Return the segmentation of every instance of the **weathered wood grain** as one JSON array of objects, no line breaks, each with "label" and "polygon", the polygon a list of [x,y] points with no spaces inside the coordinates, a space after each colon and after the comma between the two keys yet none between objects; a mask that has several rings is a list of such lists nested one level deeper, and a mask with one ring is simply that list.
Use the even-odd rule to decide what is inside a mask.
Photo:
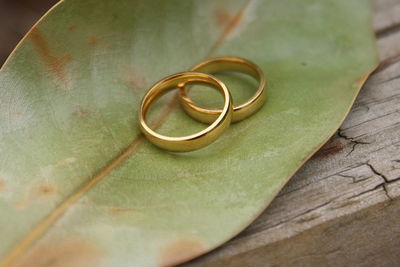
[{"label": "weathered wood grain", "polygon": [[381,65],[367,81],[349,115],[339,130],[321,150],[299,170],[265,212],[243,232],[220,248],[187,264],[187,266],[380,266],[396,266],[400,264],[400,199],[400,141],[400,0],[376,0],[373,26],[376,33]]},{"label": "weathered wood grain", "polygon": [[398,266],[399,260],[398,249],[400,245],[400,227],[398,223],[400,208],[400,201],[386,202],[327,222],[314,227],[309,230],[301,232],[290,238],[253,249],[241,254],[237,254],[214,261],[198,261],[193,265],[204,266],[217,266],[238,267],[249,266],[253,267],[278,266],[377,266]]}]

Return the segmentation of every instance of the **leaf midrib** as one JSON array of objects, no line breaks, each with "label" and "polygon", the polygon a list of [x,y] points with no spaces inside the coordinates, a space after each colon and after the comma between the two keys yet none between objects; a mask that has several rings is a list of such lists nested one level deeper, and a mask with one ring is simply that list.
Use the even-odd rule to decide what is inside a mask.
[{"label": "leaf midrib", "polygon": [[[53,225],[67,210],[92,188],[99,182],[103,180],[109,173],[123,163],[127,158],[133,154],[136,149],[145,139],[144,135],[139,135],[121,154],[112,160],[94,176],[85,183],[76,191],[62,202],[30,232],[7,254],[0,266],[11,266],[17,259],[20,256]],[[229,20],[222,33],[215,43],[211,48],[205,58],[212,56],[215,52],[225,41],[231,32],[235,29],[242,19],[243,15],[250,4],[252,0],[247,0],[243,7]],[[153,125],[153,128],[158,128],[175,108],[178,102],[176,95],[168,104],[160,116]],[[48,13],[61,3],[61,1],[48,12],[36,23],[22,40],[22,43],[32,31]],[[8,60],[7,60],[3,67],[7,64]],[[17,50],[16,48],[13,52]]]}]

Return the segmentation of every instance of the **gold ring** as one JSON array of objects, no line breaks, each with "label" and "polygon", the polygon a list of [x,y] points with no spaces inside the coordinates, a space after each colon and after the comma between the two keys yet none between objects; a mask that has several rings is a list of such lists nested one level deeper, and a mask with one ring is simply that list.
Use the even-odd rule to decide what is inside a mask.
[{"label": "gold ring", "polygon": [[[177,152],[182,152],[195,150],[203,147],[213,142],[229,127],[232,118],[233,108],[232,99],[230,93],[224,84],[216,78],[208,74],[192,72],[182,72],[166,77],[151,87],[142,100],[139,113],[140,123],[140,128],[149,141],[155,145],[166,150]],[[159,134],[152,130],[146,123],[146,115],[150,106],[153,102],[164,94],[171,90],[185,86],[185,84],[206,84],[211,85],[220,91],[224,98],[224,106],[216,119],[206,128],[198,133],[182,137],[170,137]]]},{"label": "gold ring", "polygon": [[[260,109],[265,101],[266,95],[266,81],[262,70],[255,64],[245,59],[234,57],[219,57],[204,61],[192,67],[190,71],[193,71],[205,73],[214,73],[224,71],[236,71],[245,73],[255,78],[260,83],[257,91],[249,100],[242,104],[233,108],[232,122],[236,122],[245,119]],[[180,97],[182,106],[188,115],[197,120],[206,123],[210,123],[218,117],[222,110],[203,107],[197,104],[190,99],[187,94],[187,88],[183,85],[180,89]]]}]

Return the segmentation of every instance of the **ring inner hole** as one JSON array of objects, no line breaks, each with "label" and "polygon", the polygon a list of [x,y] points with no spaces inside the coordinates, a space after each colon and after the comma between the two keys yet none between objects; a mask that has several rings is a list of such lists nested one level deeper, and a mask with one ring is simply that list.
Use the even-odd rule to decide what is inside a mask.
[{"label": "ring inner hole", "polygon": [[[250,98],[254,95],[258,88],[259,82],[254,78],[250,75],[238,72],[229,71],[225,72],[220,72],[212,74],[223,82],[231,93],[233,100],[234,107],[240,105],[246,102]],[[188,85],[188,96],[198,105],[207,108],[221,109],[223,106],[223,99],[218,91],[208,87],[201,85]]]},{"label": "ring inner hole", "polygon": [[[197,121],[193,119],[184,112],[179,103],[179,99],[177,98],[178,88],[177,88],[168,92],[157,99],[151,104],[148,111],[147,110],[146,120],[149,126],[158,133],[166,136],[177,137],[185,136],[197,133],[206,128],[208,125]],[[216,88],[211,85],[203,85],[188,84],[188,87],[202,87],[210,93],[214,93],[215,97],[220,99],[221,103],[223,103],[223,96]],[[164,117],[163,121],[157,129],[152,126],[159,121],[161,117]],[[166,116],[164,115],[170,113]]]}]

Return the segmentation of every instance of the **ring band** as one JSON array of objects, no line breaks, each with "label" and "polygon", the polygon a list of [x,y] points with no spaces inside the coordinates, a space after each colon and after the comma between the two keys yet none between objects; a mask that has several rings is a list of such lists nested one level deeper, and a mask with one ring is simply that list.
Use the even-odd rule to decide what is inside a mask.
[{"label": "ring band", "polygon": [[[147,92],[142,101],[139,113],[140,123],[140,128],[149,141],[155,145],[166,150],[177,152],[182,152],[195,150],[206,146],[214,141],[229,127],[232,118],[233,108],[232,99],[230,93],[224,84],[216,78],[208,74],[193,72],[182,72],[167,77],[158,82]],[[159,134],[152,130],[146,123],[146,116],[150,106],[153,102],[164,94],[171,90],[185,86],[185,84],[204,84],[211,85],[220,91],[224,98],[224,106],[222,110],[211,124],[206,128],[198,133],[182,137],[170,137]]]},{"label": "ring band", "polygon": [[[214,73],[224,71],[236,71],[245,73],[255,78],[259,83],[258,89],[252,97],[244,103],[233,108],[232,122],[236,122],[245,119],[260,109],[265,101],[266,95],[266,81],[262,70],[255,64],[245,59],[234,57],[219,57],[204,61],[192,67],[190,71],[206,73]],[[188,115],[197,120],[206,123],[210,123],[218,117],[222,110],[218,109],[207,108],[199,105],[192,101],[187,94],[187,88],[183,85],[180,89],[180,97],[182,106]]]}]

